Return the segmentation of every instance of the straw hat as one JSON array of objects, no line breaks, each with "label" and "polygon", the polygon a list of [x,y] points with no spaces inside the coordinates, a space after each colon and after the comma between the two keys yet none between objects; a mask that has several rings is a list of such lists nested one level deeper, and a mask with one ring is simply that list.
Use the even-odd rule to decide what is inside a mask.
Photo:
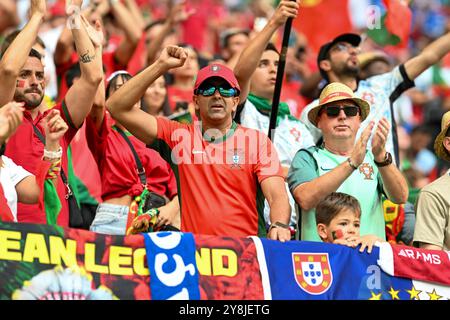
[{"label": "straw hat", "polygon": [[434,144],[434,148],[436,155],[442,159],[450,162],[450,151],[446,150],[443,144],[443,142],[446,136],[446,133],[450,126],[450,110],[443,115],[443,116],[441,124],[441,131],[438,136],[437,136]]},{"label": "straw hat", "polygon": [[345,100],[352,100],[360,107],[362,120],[363,121],[366,119],[370,111],[370,106],[368,102],[362,99],[356,97],[353,91],[347,86],[338,82],[334,82],[327,85],[322,91],[319,98],[319,105],[315,107],[309,111],[308,116],[309,121],[317,127],[317,120],[318,114],[322,106],[333,102]]}]

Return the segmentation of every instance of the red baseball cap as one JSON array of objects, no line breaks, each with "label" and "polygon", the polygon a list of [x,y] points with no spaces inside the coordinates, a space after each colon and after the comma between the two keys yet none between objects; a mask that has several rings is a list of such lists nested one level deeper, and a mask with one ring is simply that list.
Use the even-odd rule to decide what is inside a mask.
[{"label": "red baseball cap", "polygon": [[218,64],[211,64],[201,69],[198,73],[195,84],[194,90],[197,90],[202,83],[206,80],[213,77],[219,77],[223,79],[229,83],[231,87],[236,89],[240,91],[239,84],[232,70],[224,65]]}]

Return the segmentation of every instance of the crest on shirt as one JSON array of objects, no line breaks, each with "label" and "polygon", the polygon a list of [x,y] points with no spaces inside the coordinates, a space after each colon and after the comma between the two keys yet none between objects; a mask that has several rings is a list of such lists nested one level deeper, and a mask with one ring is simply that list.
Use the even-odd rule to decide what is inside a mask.
[{"label": "crest on shirt", "polygon": [[296,281],[301,289],[310,294],[317,295],[325,293],[330,288],[333,279],[331,267],[329,261],[328,253],[292,253],[293,268]]},{"label": "crest on shirt", "polygon": [[241,169],[241,164],[243,163],[244,155],[242,150],[237,148],[236,148],[234,149],[233,150],[233,154],[231,159],[231,161],[232,159],[230,168],[233,169]]},{"label": "crest on shirt", "polygon": [[363,179],[368,180],[373,180],[372,176],[374,172],[373,168],[370,164],[366,163],[364,163],[359,166],[359,172],[363,174],[364,174],[365,178]]},{"label": "crest on shirt", "polygon": [[300,142],[301,134],[301,132],[296,128],[292,128],[290,131],[291,134],[294,138],[296,142]]},{"label": "crest on shirt", "polygon": [[375,101],[373,93],[365,91],[361,96],[363,100],[364,100],[368,101],[371,105],[374,104]]}]

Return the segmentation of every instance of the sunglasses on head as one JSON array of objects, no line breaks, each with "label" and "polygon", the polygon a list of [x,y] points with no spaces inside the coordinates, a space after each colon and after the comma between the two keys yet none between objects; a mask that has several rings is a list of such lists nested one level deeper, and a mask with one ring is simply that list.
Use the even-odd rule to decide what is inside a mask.
[{"label": "sunglasses on head", "polygon": [[359,112],[359,107],[351,105],[337,106],[329,105],[331,106],[326,106],[324,109],[328,117],[337,117],[340,113],[342,109],[347,117],[352,117],[356,116]]},{"label": "sunglasses on head", "polygon": [[361,50],[360,47],[354,46],[352,44],[343,42],[339,42],[341,43],[338,43],[331,48],[330,51],[345,51],[349,52],[351,48],[352,49],[356,50],[356,53],[360,53]]},{"label": "sunglasses on head", "polygon": [[236,96],[237,92],[238,91],[234,88],[225,88],[218,86],[211,86],[213,85],[202,88],[197,89],[197,90],[196,94],[201,95],[205,97],[211,96],[215,94],[216,90],[218,90],[220,95],[223,97],[231,97]]}]

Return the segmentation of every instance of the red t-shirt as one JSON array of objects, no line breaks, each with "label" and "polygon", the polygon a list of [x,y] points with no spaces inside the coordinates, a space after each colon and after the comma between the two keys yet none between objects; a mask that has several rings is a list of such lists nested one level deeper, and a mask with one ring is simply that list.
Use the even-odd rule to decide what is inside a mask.
[{"label": "red t-shirt", "polygon": [[[87,189],[90,196],[94,198],[97,202],[101,202],[101,179],[99,171],[92,154],[87,145],[86,132],[86,126],[84,121],[83,125],[77,133],[71,142],[72,160],[73,169],[75,174],[81,181]],[[81,201],[84,199],[79,199],[77,200]]]},{"label": "red t-shirt", "polygon": [[[43,156],[44,145],[34,131],[32,124],[34,124],[45,138],[45,132],[41,125],[43,119],[51,109],[39,114],[33,122],[31,115],[28,111],[24,111],[24,119],[15,132],[10,138],[7,144],[5,155],[13,160],[16,164],[21,166],[31,173],[37,175],[37,170]],[[72,126],[72,121],[66,106],[64,102],[53,107],[60,111],[61,117],[68,123],[69,128],[63,137],[60,142],[63,151],[62,160],[62,167],[67,177],[68,175],[68,168],[67,149],[78,129]],[[46,224],[46,219],[45,212],[39,209],[38,204],[30,205],[18,203],[17,214],[18,222],[25,222]],[[61,201],[62,207],[57,219],[57,224],[61,226],[68,226],[68,204],[66,198],[67,190],[60,176],[59,175],[57,185],[57,192]]]},{"label": "red t-shirt", "polygon": [[[98,165],[102,181],[102,200],[120,197],[128,194],[132,196],[139,195],[142,191],[141,183],[138,175],[136,162],[132,152],[126,141],[112,125],[112,120],[107,113],[105,115],[100,132],[96,129],[91,117],[89,115],[86,120],[86,136],[89,147]],[[149,190],[167,196],[170,200],[177,194],[177,190],[175,177],[168,163],[161,158],[157,152],[146,147],[144,143],[131,135],[127,135],[134,147],[145,170],[147,179],[147,185]]]},{"label": "red t-shirt", "polygon": [[242,127],[234,123],[227,135],[213,142],[209,138],[203,136],[198,122],[187,125],[159,117],[157,118],[158,128],[157,139],[152,147],[158,150],[165,160],[170,162],[174,170],[178,182],[181,207],[181,230],[185,232],[225,236],[244,237],[251,235],[258,235],[262,236],[266,234],[263,215],[264,199],[260,186],[261,182],[268,177],[277,176],[283,177],[280,163],[276,152],[267,136],[259,131]]}]

